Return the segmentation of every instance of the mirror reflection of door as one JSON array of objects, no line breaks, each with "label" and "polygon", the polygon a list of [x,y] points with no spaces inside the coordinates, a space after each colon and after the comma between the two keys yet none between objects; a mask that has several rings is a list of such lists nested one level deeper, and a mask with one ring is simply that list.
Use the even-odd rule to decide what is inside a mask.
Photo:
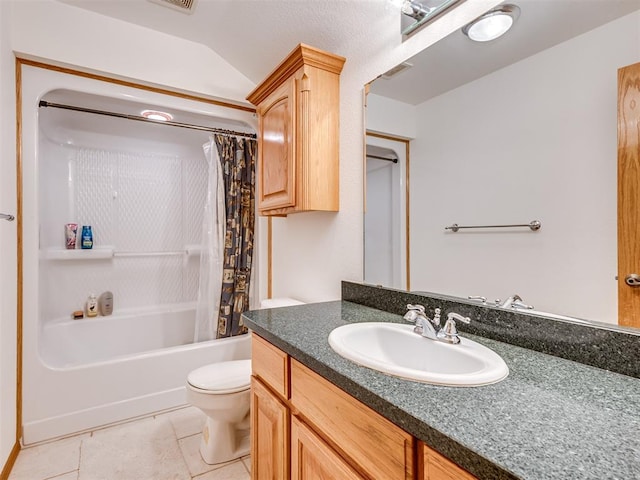
[{"label": "mirror reflection of door", "polygon": [[408,216],[407,201],[408,141],[378,134],[368,133],[366,139],[366,210],[364,218],[364,282],[399,289],[409,289],[408,250]]}]

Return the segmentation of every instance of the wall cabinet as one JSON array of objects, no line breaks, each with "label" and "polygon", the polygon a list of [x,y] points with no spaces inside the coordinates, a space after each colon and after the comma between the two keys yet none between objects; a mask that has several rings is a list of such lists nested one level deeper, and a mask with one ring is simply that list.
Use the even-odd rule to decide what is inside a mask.
[{"label": "wall cabinet", "polygon": [[307,211],[339,211],[339,78],[345,59],[341,57],[300,43],[289,55],[247,98],[252,104],[256,105],[259,122],[258,137],[258,210],[261,215],[279,215]]},{"label": "wall cabinet", "polygon": [[252,474],[254,479],[283,479],[304,480],[333,478],[342,480],[371,479],[474,480],[473,476],[414,438],[409,434],[254,333],[252,352]]}]

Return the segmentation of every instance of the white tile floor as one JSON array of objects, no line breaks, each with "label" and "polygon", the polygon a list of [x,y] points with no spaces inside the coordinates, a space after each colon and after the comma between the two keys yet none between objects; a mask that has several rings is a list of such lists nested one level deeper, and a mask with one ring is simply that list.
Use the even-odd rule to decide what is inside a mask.
[{"label": "white tile floor", "polygon": [[208,465],[202,459],[199,452],[200,433],[204,422],[204,414],[193,406],[166,413],[48,443],[22,449],[8,480],[210,480],[250,480],[250,457],[219,465]]}]

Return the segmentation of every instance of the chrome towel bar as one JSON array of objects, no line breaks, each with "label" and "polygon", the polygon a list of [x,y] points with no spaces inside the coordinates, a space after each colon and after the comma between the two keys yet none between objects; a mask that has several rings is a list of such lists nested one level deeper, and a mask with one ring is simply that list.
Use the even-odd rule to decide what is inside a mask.
[{"label": "chrome towel bar", "polygon": [[9,221],[14,221],[15,219],[15,217],[13,215],[0,213],[0,219],[3,219]]},{"label": "chrome towel bar", "polygon": [[541,222],[537,220],[534,220],[527,224],[517,224],[495,225],[489,225],[467,226],[462,226],[454,223],[450,226],[445,227],[445,230],[450,230],[456,232],[461,229],[467,229],[490,228],[502,228],[523,227],[527,227],[534,231],[538,231],[541,227]]}]

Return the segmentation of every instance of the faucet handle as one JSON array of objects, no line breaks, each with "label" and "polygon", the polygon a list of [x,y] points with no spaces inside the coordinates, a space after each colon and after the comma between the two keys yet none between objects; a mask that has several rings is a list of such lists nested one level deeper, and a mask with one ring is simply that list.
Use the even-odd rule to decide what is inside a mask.
[{"label": "faucet handle", "polygon": [[412,311],[416,311],[419,313],[425,314],[425,307],[421,305],[417,304],[416,305],[408,304],[407,305],[407,310]]},{"label": "faucet handle", "polygon": [[438,333],[438,338],[443,341],[448,343],[455,344],[459,344],[461,340],[460,339],[456,326],[455,320],[459,320],[465,323],[470,323],[470,317],[464,317],[456,312],[451,312],[447,314],[447,320],[443,328]]},{"label": "faucet handle", "polygon": [[486,304],[487,299],[483,296],[479,296],[471,295],[467,297],[470,300],[476,300],[483,304]]},{"label": "faucet handle", "polygon": [[451,321],[456,320],[462,321],[464,323],[469,324],[472,320],[468,317],[464,317],[461,315],[455,312],[449,312],[447,315],[447,322],[451,320]]},{"label": "faucet handle", "polygon": [[403,318],[407,321],[411,322],[415,322],[420,315],[425,316],[425,307],[421,305],[417,305],[407,304],[407,311]]}]

